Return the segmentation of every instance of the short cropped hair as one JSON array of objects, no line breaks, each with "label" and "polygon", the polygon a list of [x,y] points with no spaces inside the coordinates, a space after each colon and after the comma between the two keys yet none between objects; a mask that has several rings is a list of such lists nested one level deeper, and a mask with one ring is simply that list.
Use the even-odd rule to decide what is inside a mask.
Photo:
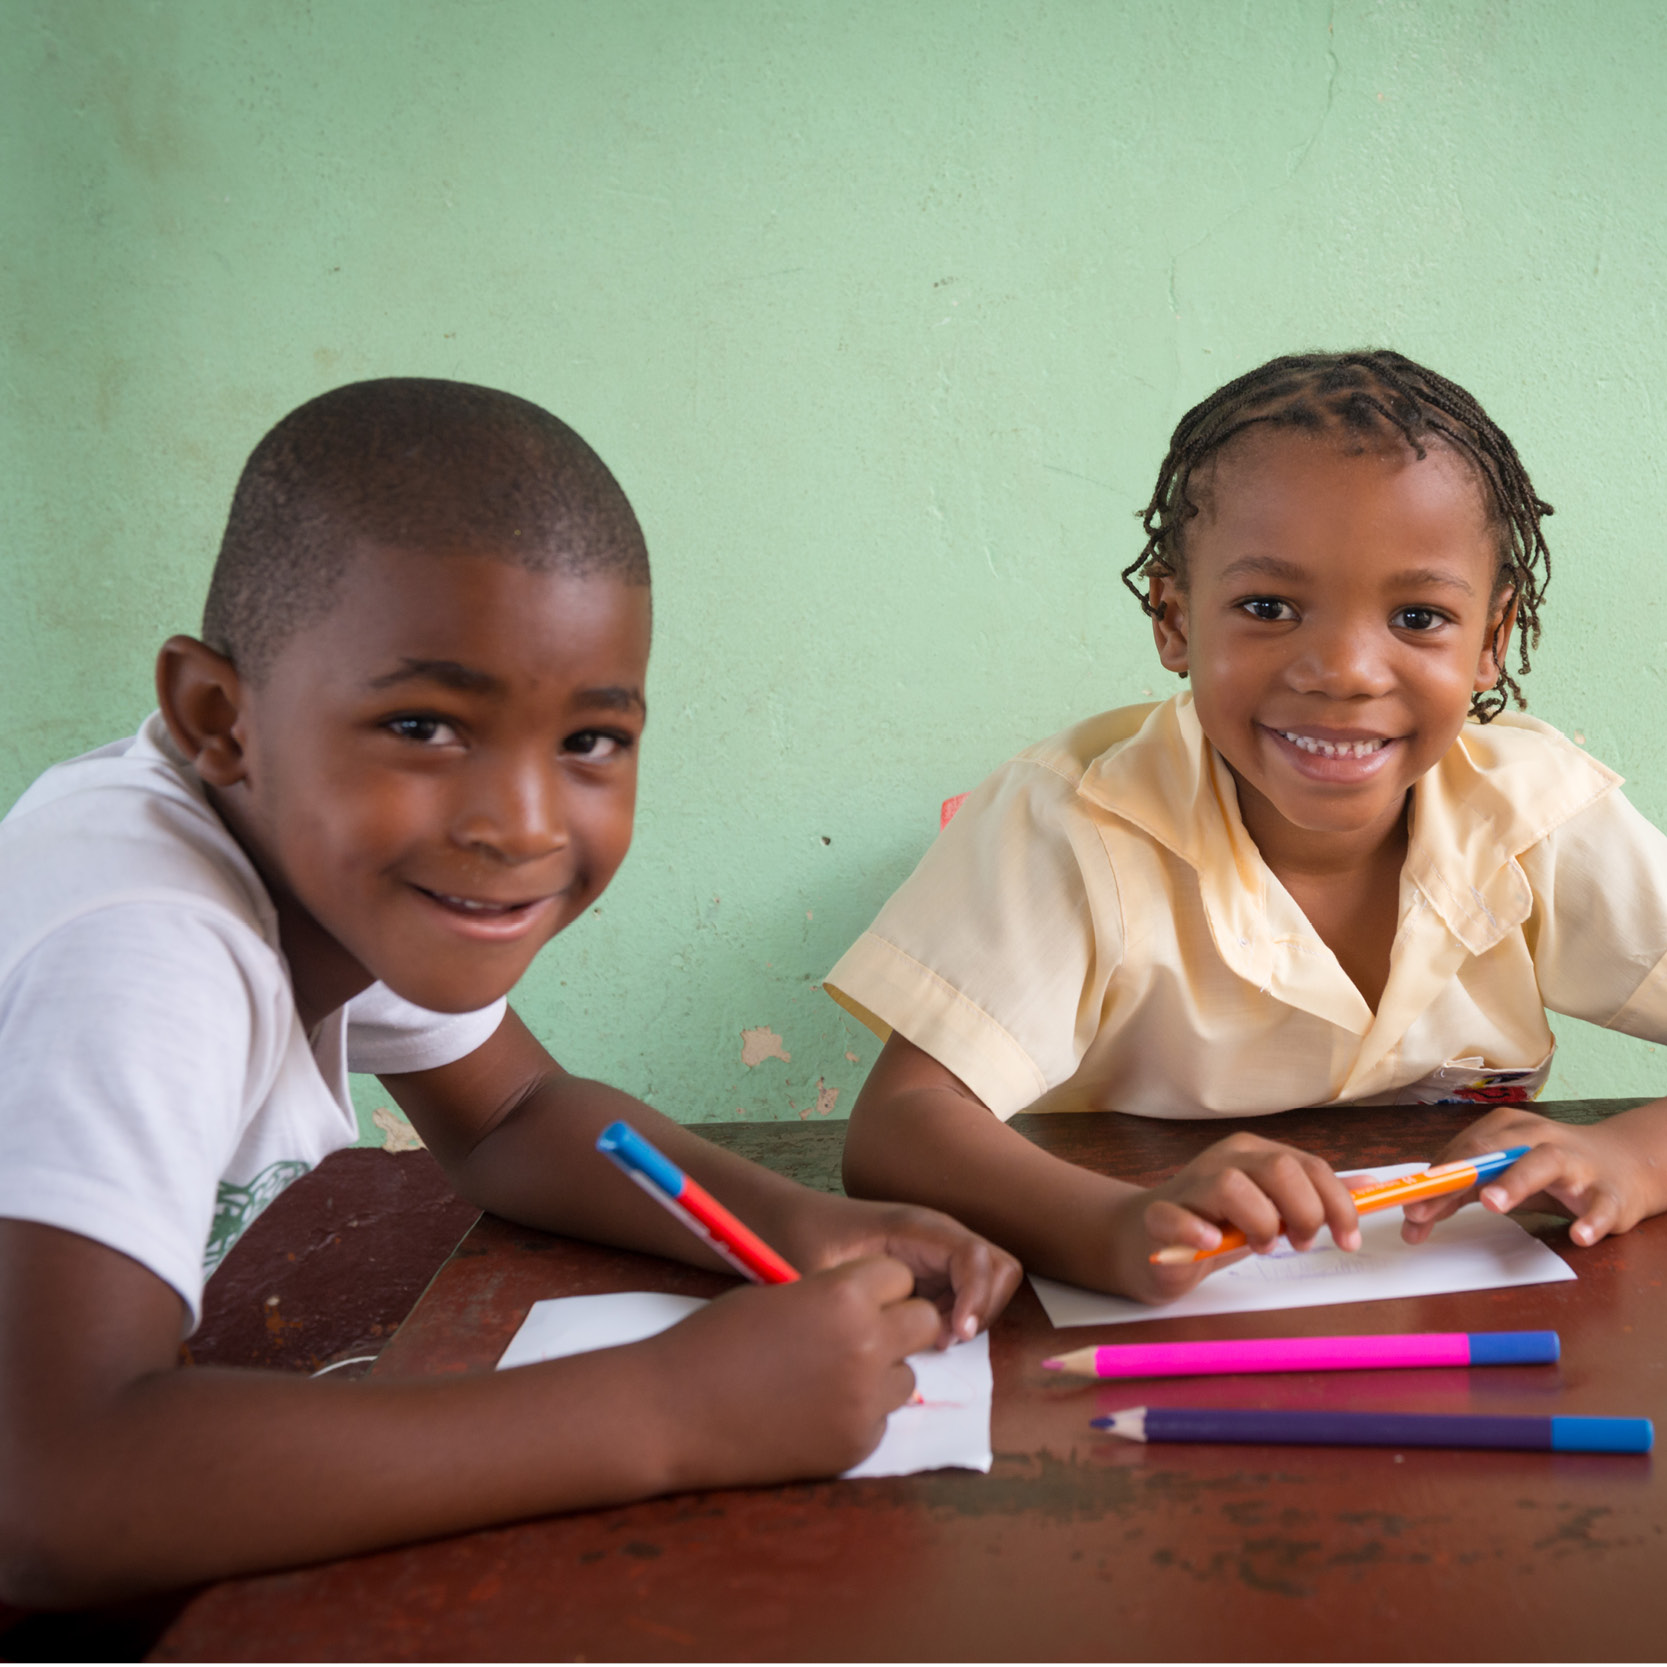
[{"label": "short cropped hair", "polygon": [[613,577],[632,586],[649,584],[648,556],[640,526],[622,489],[594,451],[570,427],[528,400],[494,389],[440,379],[392,378],[348,384],[312,399],[283,418],[256,446],[238,482],[205,605],[203,639],[258,684],[289,637],[325,615],[361,541],[432,553],[488,554],[540,571]]},{"label": "short cropped hair", "polygon": [[[1140,555],[1123,570],[1122,580],[1149,614],[1156,611],[1136,581],[1168,576],[1185,588],[1185,526],[1200,510],[1190,490],[1193,476],[1236,437],[1259,425],[1364,443],[1376,436],[1397,434],[1421,461],[1430,442],[1442,443],[1468,462],[1482,490],[1486,517],[1498,540],[1499,558],[1494,595],[1515,594],[1519,672],[1530,671],[1529,651],[1540,640],[1540,612],[1550,575],[1550,556],[1541,525],[1553,507],[1539,498],[1510,439],[1466,389],[1390,349],[1291,355],[1276,358],[1230,382],[1188,411],[1177,425],[1142,521],[1147,538]],[[1473,699],[1471,713],[1485,723],[1506,706],[1508,696],[1523,706],[1522,690],[1499,652],[1499,683]]]}]

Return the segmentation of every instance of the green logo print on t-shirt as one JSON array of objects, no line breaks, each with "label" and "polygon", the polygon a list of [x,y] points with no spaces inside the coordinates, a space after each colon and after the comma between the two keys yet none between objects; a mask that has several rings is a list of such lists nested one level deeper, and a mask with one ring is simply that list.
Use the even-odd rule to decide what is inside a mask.
[{"label": "green logo print on t-shirt", "polygon": [[218,1186],[215,1215],[204,1251],[204,1280],[213,1273],[241,1235],[281,1192],[308,1171],[310,1165],[296,1160],[283,1160],[270,1165],[246,1185],[238,1186],[222,1181]]}]

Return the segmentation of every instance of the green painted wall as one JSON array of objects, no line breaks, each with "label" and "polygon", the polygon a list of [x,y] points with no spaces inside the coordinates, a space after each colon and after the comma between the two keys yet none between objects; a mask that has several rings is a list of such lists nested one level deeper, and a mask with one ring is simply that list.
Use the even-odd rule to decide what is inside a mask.
[{"label": "green painted wall", "polygon": [[[610,1077],[684,1119],[842,1115],[874,1051],[816,984],[932,835],[937,803],[1029,740],[1160,686],[1144,624],[1115,584],[1169,429],[1188,403],[1266,355],[1309,345],[1393,344],[1471,385],[1513,435],[1557,513],[1547,637],[1529,686],[1534,707],[1626,773],[1645,812],[1667,818],[1662,574],[1667,12],[1652,0],[1129,0],[683,0],[315,0],[10,0],[0,12],[0,302],[5,404],[0,470],[0,803],[57,758],[131,730],[143,713],[157,640],[192,627],[240,461],[276,416],[332,383],[386,373],[449,375],[512,387],[573,421],[614,466],[643,515],[657,566],[658,630],[638,845],[600,911],[548,950],[517,999],[569,1067]],[[1667,1087],[1667,1058],[1568,1023],[1554,1093],[1615,1094]],[[743,1063],[743,1031],[769,1029],[784,1056]]]}]

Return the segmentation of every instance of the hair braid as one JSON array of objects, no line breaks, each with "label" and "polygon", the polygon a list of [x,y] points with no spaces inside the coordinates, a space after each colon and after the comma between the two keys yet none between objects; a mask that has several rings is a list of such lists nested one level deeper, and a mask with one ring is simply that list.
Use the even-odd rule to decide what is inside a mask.
[{"label": "hair braid", "polygon": [[[1140,516],[1147,540],[1138,557],[1121,571],[1122,581],[1149,614],[1158,612],[1135,580],[1166,576],[1185,584],[1184,527],[1200,511],[1189,490],[1194,471],[1242,432],[1260,423],[1320,435],[1341,430],[1361,438],[1391,428],[1423,459],[1431,436],[1450,446],[1471,463],[1484,487],[1489,519],[1500,532],[1500,561],[1494,594],[1514,593],[1520,674],[1530,672],[1530,650],[1540,642],[1542,605],[1550,577],[1550,556],[1541,524],[1553,507],[1539,498],[1512,442],[1466,389],[1392,350],[1283,355],[1233,380],[1188,411],[1176,426],[1150,501]],[[1513,699],[1520,708],[1525,700],[1495,641],[1500,680],[1472,699],[1471,714],[1486,723]]]}]

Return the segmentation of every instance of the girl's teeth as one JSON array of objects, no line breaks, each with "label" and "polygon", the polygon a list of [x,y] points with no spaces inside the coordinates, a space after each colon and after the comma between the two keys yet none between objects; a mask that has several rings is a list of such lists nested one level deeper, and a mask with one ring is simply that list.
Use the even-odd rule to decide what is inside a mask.
[{"label": "girl's teeth", "polygon": [[1379,738],[1353,743],[1333,743],[1292,732],[1280,731],[1281,737],[1305,752],[1327,757],[1364,757],[1376,752],[1388,743],[1385,738]]}]

